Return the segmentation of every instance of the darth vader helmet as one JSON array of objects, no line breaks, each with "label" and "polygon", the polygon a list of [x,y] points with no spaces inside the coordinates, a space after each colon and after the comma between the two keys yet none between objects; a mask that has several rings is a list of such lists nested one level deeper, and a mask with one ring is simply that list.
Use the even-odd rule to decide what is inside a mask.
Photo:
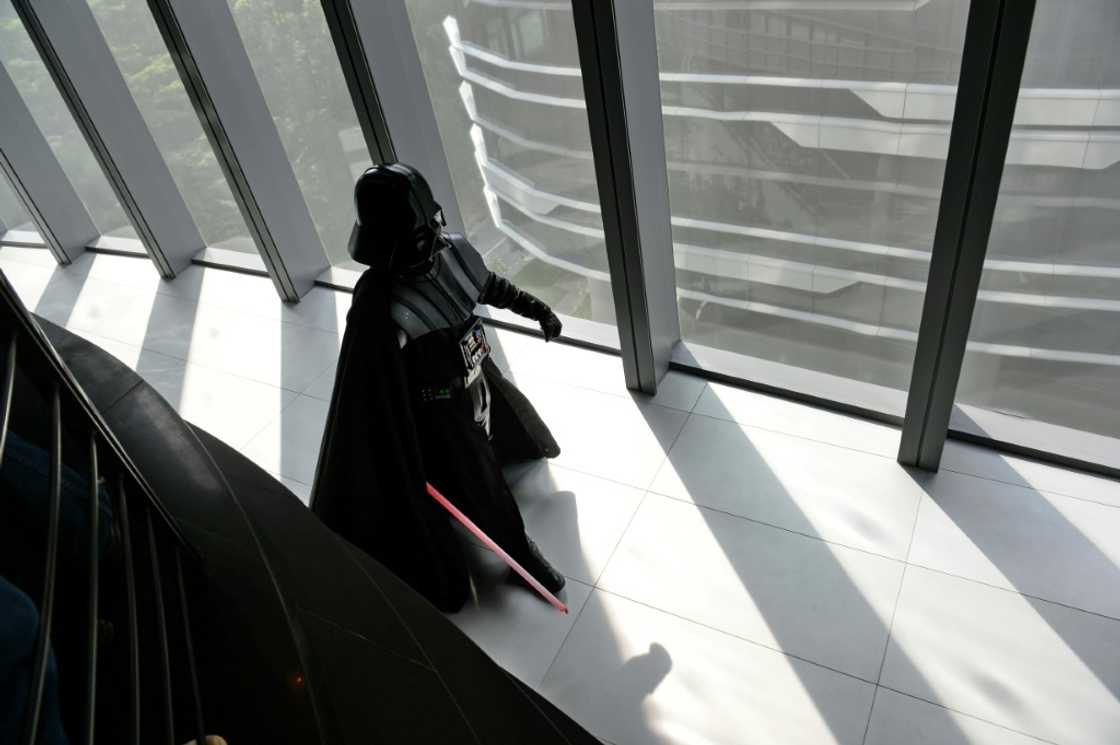
[{"label": "darth vader helmet", "polygon": [[396,272],[405,272],[426,265],[437,249],[444,220],[441,206],[434,198],[430,187],[422,175],[414,167],[401,163],[372,166],[357,179],[354,192],[357,218],[348,247],[349,255],[359,263]]}]

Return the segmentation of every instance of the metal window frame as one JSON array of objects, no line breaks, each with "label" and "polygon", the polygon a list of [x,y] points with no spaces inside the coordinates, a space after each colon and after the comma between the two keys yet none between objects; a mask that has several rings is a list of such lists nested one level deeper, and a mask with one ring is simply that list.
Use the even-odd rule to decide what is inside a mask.
[{"label": "metal window frame", "polygon": [[228,3],[223,0],[148,0],[148,5],[229,186],[266,269],[282,299],[294,303],[313,287],[316,279],[330,264],[311,214],[250,61]]},{"label": "metal window frame", "polygon": [[[68,265],[84,251],[87,244],[97,239],[99,232],[82,201],[69,180],[5,68],[0,64],[0,101],[5,102],[0,112],[0,169],[7,178],[17,199],[34,222],[42,239],[60,265]],[[0,236],[5,231],[0,224]]]},{"label": "metal window frame", "polygon": [[660,93],[653,0],[573,0],[572,7],[613,294],[627,388],[653,394],[659,382],[669,368],[673,348],[680,338],[664,137]]},{"label": "metal window frame", "polygon": [[204,246],[203,239],[139,110],[87,3],[72,0],[11,0],[14,7],[65,102],[159,274],[169,279],[191,264],[191,257]]},{"label": "metal window frame", "polygon": [[404,0],[382,0],[378,2],[347,0],[321,0],[354,106],[374,162],[404,161],[421,170],[436,195],[447,195],[441,202],[448,229],[462,232],[465,228],[456,198],[449,198],[455,193],[450,171]]},{"label": "metal window frame", "polygon": [[360,124],[367,148],[374,163],[388,163],[396,160],[396,155],[388,125],[374,81],[369,59],[363,44],[349,0],[320,0],[339,62]]},{"label": "metal window frame", "polygon": [[1035,0],[973,0],[970,9],[933,250],[898,457],[900,463],[928,470],[937,470],[945,443],[973,315],[1007,151],[1034,14]]},{"label": "metal window frame", "polygon": [[[652,0],[571,0],[626,381],[629,388],[652,393],[669,366],[692,370],[713,379],[903,426],[898,462],[936,471],[947,437],[1115,477],[1119,469],[949,428],[984,263],[1034,15],[1035,0],[971,0],[927,287],[903,419],[686,365],[671,359],[680,339]],[[227,5],[221,0],[147,0],[271,276],[282,297],[293,301],[330,271],[319,239]],[[320,0],[371,159],[378,163],[403,158],[423,170],[438,193],[453,194],[452,180],[404,0],[364,3],[351,0]],[[188,261],[210,263],[198,249],[167,255],[161,238],[174,220],[168,211],[189,215],[177,190],[178,205],[151,210],[143,183],[173,184],[161,158],[153,159],[160,167],[136,170],[136,151],[158,152],[145,126],[139,146],[105,132],[107,109],[92,97],[128,102],[123,113],[132,132],[141,118],[113,62],[109,83],[95,83],[81,73],[71,77],[77,55],[101,72],[112,59],[88,9],[60,10],[73,4],[42,0],[12,0],[64,97],[160,271],[170,277]],[[277,186],[272,173],[250,155],[247,136],[258,142],[264,131],[267,151],[288,169]],[[48,203],[19,189],[29,168],[0,158],[24,205]],[[224,77],[251,85],[248,104],[234,100]],[[453,230],[463,227],[456,201],[447,198],[447,218]],[[82,43],[92,29],[99,41],[92,62]],[[28,209],[38,224],[63,225],[57,220]],[[228,63],[216,51],[235,54],[232,74]],[[13,149],[1,139],[0,154]],[[284,229],[294,218],[296,230]]]}]

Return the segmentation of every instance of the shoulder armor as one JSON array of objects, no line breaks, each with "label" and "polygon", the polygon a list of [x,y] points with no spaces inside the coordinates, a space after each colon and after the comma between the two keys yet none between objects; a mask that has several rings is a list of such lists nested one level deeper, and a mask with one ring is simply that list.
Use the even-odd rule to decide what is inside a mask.
[{"label": "shoulder armor", "polygon": [[392,288],[391,312],[397,324],[412,340],[432,331],[457,327],[472,317],[483,288],[490,275],[477,251],[462,236],[448,236],[448,241],[436,256],[431,270],[421,275],[395,278]]},{"label": "shoulder armor", "polygon": [[481,293],[490,277],[490,272],[481,256],[471,243],[462,234],[447,234],[450,250],[477,289],[478,295]]}]

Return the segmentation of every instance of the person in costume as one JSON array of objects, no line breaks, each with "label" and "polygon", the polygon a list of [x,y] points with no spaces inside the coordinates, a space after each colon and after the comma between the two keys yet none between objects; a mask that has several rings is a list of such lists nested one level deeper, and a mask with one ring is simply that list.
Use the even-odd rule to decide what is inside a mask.
[{"label": "person in costume", "polygon": [[357,221],[348,249],[354,260],[369,267],[356,284],[343,342],[312,495],[312,508],[330,528],[381,562],[445,612],[458,611],[469,596],[470,582],[463,550],[444,510],[425,493],[429,481],[549,590],[559,591],[565,582],[526,534],[522,517],[500,468],[506,463],[559,455],[559,446],[526,397],[503,374],[491,358],[485,330],[473,309],[479,304],[508,309],[538,322],[547,342],[561,334],[561,322],[546,304],[488,269],[479,253],[463,236],[444,232],[443,213],[424,177],[412,167],[397,163],[366,169],[355,185]]}]

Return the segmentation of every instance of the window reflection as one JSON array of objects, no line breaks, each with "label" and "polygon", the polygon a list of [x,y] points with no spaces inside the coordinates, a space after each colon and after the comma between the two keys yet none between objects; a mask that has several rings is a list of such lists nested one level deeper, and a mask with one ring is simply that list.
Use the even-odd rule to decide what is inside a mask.
[{"label": "window reflection", "polygon": [[[452,0],[409,0],[407,7],[468,237],[476,244],[492,268],[552,305],[557,313],[612,327],[615,322],[601,218],[571,9],[568,3],[463,3]],[[580,332],[570,325],[565,332]]]},{"label": "window reflection", "polygon": [[1075,3],[1041,0],[1036,9],[1006,163],[952,423],[952,427],[1112,466],[1120,465],[1120,266],[1116,229],[1120,215],[1120,62],[1111,51],[1120,40],[1120,5],[1106,0],[1083,0]]},{"label": "window reflection", "polygon": [[766,383],[901,414],[909,381],[936,222],[968,8],[968,0],[933,0],[927,3],[804,3],[793,0],[754,9],[728,10],[674,3],[655,4],[655,12],[682,337],[697,350],[713,350],[751,361],[750,374]]}]

